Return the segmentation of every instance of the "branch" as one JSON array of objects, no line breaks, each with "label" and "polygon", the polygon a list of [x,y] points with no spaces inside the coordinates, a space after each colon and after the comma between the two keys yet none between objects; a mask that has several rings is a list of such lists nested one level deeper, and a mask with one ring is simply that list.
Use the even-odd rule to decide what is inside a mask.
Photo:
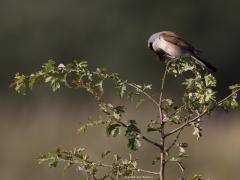
[{"label": "branch", "polygon": [[163,92],[165,81],[166,76],[168,68],[169,65],[171,61],[168,61],[166,64],[164,74],[162,78],[161,87],[160,93],[158,106],[159,114],[160,132],[160,144],[162,147],[161,151],[160,152],[160,161],[159,174],[159,178],[160,180],[164,180],[165,170],[165,152],[166,154],[165,147],[165,130],[164,128],[165,124],[163,115],[162,102]]},{"label": "branch", "polygon": [[155,105],[159,106],[158,102],[150,95],[146,92],[138,87],[136,84],[132,83],[127,83],[128,86],[129,84],[129,86],[134,88],[135,89],[140,92],[153,102]]},{"label": "branch", "polygon": [[163,149],[162,145],[159,144],[151,140],[144,136],[141,136],[141,138],[147,142],[152,144],[153,145],[154,145],[159,148],[163,151]]},{"label": "branch", "polygon": [[166,76],[169,64],[170,64],[170,60],[169,62],[167,62],[165,69],[164,74],[162,78],[162,80],[160,94],[158,106],[159,108],[160,122],[160,124],[163,120],[162,111],[162,106],[161,108],[162,102],[163,92],[165,81]]},{"label": "branch", "polygon": [[[162,151],[163,149],[163,147],[159,144],[158,143],[151,140],[145,136],[141,135],[140,138],[141,138],[147,142],[161,149]],[[128,126],[126,124],[120,121],[116,121],[119,123],[124,127],[126,128]]]},{"label": "branch", "polygon": [[222,99],[222,100],[217,103],[217,105],[221,105],[223,102],[227,100],[240,91],[240,88],[238,89],[235,91],[234,91],[226,97]]},{"label": "branch", "polygon": [[207,109],[203,112],[191,120],[186,122],[177,128],[171,131],[166,134],[165,133],[165,137],[166,137],[172,134],[177,132],[186,126],[195,121],[196,121],[207,113],[215,108],[215,107],[220,105],[225,101],[230,98],[238,92],[240,91],[240,89],[237,90],[233,92],[229,95],[218,102],[217,104],[213,106],[209,109]]},{"label": "branch", "polygon": [[206,110],[202,113],[200,114],[196,117],[191,120],[186,122],[177,128],[171,131],[166,134],[165,133],[165,137],[166,137],[176,132],[177,132],[186,126],[202,117],[203,116],[207,113],[212,110],[216,107],[220,105],[225,101],[227,100],[240,91],[240,88],[238,89],[235,91],[234,91],[226,97],[221,100],[215,105],[211,107],[212,108]]},{"label": "branch", "polygon": [[[147,170],[137,168],[137,170],[136,168],[137,172],[143,172],[156,175],[159,175],[159,172],[155,172]],[[113,166],[111,165],[101,163],[101,166],[109,168],[113,168]]]},{"label": "branch", "polygon": [[175,133],[182,129],[186,126],[195,121],[196,121],[210,111],[208,109],[206,110],[194,118],[186,122],[177,128],[165,134],[165,137],[171,136],[170,135]]},{"label": "branch", "polygon": [[180,136],[181,133],[183,129],[184,128],[180,129],[177,135],[170,146],[166,149],[167,154],[176,143]]}]

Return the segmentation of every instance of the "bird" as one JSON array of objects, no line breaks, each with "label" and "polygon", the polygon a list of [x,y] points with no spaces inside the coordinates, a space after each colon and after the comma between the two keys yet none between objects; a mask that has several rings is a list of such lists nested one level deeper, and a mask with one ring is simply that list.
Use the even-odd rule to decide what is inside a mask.
[{"label": "bird", "polygon": [[148,48],[154,52],[160,58],[166,57],[171,59],[175,58],[188,57],[192,57],[198,64],[215,72],[217,71],[216,67],[215,67],[200,57],[200,51],[196,49],[189,43],[184,39],[177,34],[177,33],[169,31],[163,31],[152,34],[149,38],[148,41]]}]

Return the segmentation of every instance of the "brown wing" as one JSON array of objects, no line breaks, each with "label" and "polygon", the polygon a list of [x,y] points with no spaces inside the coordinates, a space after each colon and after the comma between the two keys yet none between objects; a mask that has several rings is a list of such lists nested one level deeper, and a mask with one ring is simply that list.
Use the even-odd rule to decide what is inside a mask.
[{"label": "brown wing", "polygon": [[166,31],[164,33],[164,30],[161,34],[161,35],[164,39],[165,40],[176,45],[180,47],[188,50],[194,53],[198,52],[197,51],[192,45],[183,39],[178,35],[172,32]]}]

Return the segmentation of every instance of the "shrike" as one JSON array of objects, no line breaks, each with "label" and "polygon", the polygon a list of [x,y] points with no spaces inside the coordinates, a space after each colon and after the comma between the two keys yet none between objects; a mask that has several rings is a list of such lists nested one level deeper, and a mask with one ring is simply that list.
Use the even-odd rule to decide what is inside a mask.
[{"label": "shrike", "polygon": [[196,50],[192,45],[175,33],[170,31],[164,31],[152,34],[148,40],[148,47],[157,54],[160,58],[164,57],[175,58],[181,57],[188,56],[192,57],[196,62],[209,69],[215,72],[216,72],[217,69],[213,66],[201,58],[199,54],[199,50]]}]

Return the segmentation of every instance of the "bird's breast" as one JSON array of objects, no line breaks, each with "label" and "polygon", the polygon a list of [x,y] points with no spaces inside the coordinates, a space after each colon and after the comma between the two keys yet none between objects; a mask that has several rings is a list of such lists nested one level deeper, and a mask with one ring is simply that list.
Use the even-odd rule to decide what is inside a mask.
[{"label": "bird's breast", "polygon": [[161,38],[157,40],[153,43],[153,49],[156,51],[162,50],[168,54],[173,57],[179,57],[185,54],[185,50],[178,46],[174,44],[164,40],[165,39]]}]

